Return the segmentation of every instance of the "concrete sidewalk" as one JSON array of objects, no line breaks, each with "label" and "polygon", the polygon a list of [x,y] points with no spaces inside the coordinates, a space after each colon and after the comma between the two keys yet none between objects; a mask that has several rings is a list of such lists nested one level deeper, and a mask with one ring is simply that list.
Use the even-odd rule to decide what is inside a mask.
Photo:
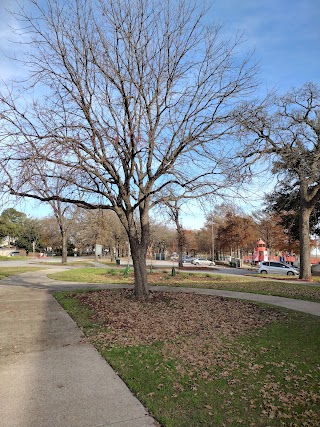
[{"label": "concrete sidewalk", "polygon": [[1,317],[0,338],[0,427],[105,427],[109,426],[126,427],[147,427],[157,425],[142,405],[132,394],[126,386],[94,348],[85,341],[81,331],[50,294],[47,290],[0,284],[0,313]]},{"label": "concrete sidewalk", "polygon": [[150,289],[157,291],[163,291],[180,292],[193,293],[205,295],[219,296],[227,298],[239,299],[248,301],[259,302],[293,310],[317,316],[320,316],[320,303],[303,300],[282,297],[270,295],[257,294],[245,292],[228,291],[202,288],[185,288],[177,287],[155,286],[151,286]]}]

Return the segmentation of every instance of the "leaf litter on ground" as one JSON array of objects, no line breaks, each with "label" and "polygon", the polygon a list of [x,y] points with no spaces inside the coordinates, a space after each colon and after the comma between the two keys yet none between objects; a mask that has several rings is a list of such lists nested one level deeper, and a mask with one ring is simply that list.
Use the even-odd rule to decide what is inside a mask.
[{"label": "leaf litter on ground", "polygon": [[[163,292],[151,292],[150,299],[144,302],[134,299],[132,290],[101,290],[87,293],[81,293],[74,296],[80,303],[92,310],[92,321],[100,324],[103,328],[89,339],[100,348],[151,346],[160,341],[163,360],[174,361],[176,370],[180,375],[189,377],[189,388],[197,395],[200,382],[209,383],[215,381],[223,381],[227,386],[215,390],[217,394],[221,394],[224,399],[222,405],[225,411],[230,411],[236,395],[250,411],[259,410],[262,418],[269,421],[276,420],[280,423],[273,425],[308,426],[317,426],[318,415],[313,407],[319,403],[319,393],[312,387],[308,389],[308,375],[313,376],[314,372],[297,372],[295,364],[284,361],[266,362],[262,359],[257,358],[257,349],[252,349],[240,340],[248,334],[258,334],[268,325],[279,322],[286,322],[287,316],[286,312],[243,301],[231,300],[220,297],[192,294]],[[176,398],[185,391],[186,385],[177,380],[173,387],[175,391],[171,397]],[[277,369],[284,372],[284,385],[271,373],[271,369]],[[156,389],[147,394],[150,398],[164,389],[165,385],[161,381]],[[272,349],[267,346],[259,348],[259,355],[269,354]],[[248,377],[254,384],[244,387],[242,379]],[[238,416],[229,422],[241,425],[240,409]],[[215,409],[209,403],[204,406],[204,410],[214,413]],[[297,416],[300,421],[296,424],[294,420]],[[243,388],[240,392],[236,391],[239,386]],[[257,396],[252,395],[253,391],[258,392]],[[251,422],[252,426],[259,425]],[[237,341],[236,348],[233,342]]]}]

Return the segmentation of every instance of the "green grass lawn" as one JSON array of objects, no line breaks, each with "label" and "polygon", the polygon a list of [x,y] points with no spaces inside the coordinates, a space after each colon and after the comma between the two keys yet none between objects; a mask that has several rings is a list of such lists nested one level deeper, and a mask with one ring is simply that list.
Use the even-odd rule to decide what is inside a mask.
[{"label": "green grass lawn", "polygon": [[24,256],[0,256],[0,261],[11,261],[24,260],[27,258]]},{"label": "green grass lawn", "polygon": [[43,270],[43,268],[33,267],[0,267],[0,280],[3,278],[18,274],[32,271]]},{"label": "green grass lawn", "polygon": [[39,261],[35,260],[34,262],[36,265],[36,263],[40,265],[59,266],[68,266],[89,267],[93,267],[93,262],[87,261],[70,261],[66,263],[68,264],[62,264],[62,261]]},{"label": "green grass lawn", "polygon": [[[298,279],[298,276],[279,275],[277,274],[273,276],[270,274],[261,274],[257,273],[257,274],[250,275],[253,277],[264,278],[271,278],[269,277],[279,280],[285,280],[289,281],[293,279]],[[320,281],[320,276],[314,274],[313,276],[312,274],[312,281],[316,283],[319,283]]]},{"label": "green grass lawn", "polygon": [[150,302],[138,302],[128,295],[129,291],[103,291],[77,293],[59,292],[54,295],[83,329],[88,338],[125,381],[129,387],[163,427],[236,426],[257,427],[268,426],[315,427],[320,425],[320,362],[319,358],[320,342],[320,321],[317,317],[250,303],[213,297],[181,294],[157,293]]},{"label": "green grass lawn", "polygon": [[[231,276],[206,273],[199,273],[179,272],[178,270],[176,275],[172,276],[170,270],[156,270],[148,274],[149,285],[160,285],[215,289],[273,295],[320,302],[320,286],[310,284],[294,283],[289,283],[286,281],[269,281],[243,276]],[[128,277],[124,276],[124,269],[120,268],[101,268],[94,267],[90,268],[84,268],[74,269],[58,273],[48,274],[49,277],[57,280],[99,284],[105,283],[112,284],[133,284],[133,269],[130,270]]]}]

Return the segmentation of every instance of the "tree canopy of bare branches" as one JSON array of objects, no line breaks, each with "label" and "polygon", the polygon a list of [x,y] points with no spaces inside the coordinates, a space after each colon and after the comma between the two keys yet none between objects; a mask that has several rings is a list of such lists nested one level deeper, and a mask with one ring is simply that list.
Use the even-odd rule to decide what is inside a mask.
[{"label": "tree canopy of bare branches", "polygon": [[297,89],[293,89],[285,95],[274,100],[258,104],[251,104],[247,103],[239,109],[237,118],[247,143],[244,155],[250,159],[264,158],[267,156],[273,160],[273,172],[281,176],[292,190],[297,189],[299,194],[299,227],[300,249],[300,278],[311,279],[310,254],[310,216],[318,202],[320,197],[320,89],[315,83],[308,83]]},{"label": "tree canopy of bare branches", "polygon": [[[234,106],[256,87],[255,78],[257,70],[250,55],[242,56],[241,36],[223,42],[219,27],[206,27],[203,22],[205,11],[190,0],[71,0],[64,4],[58,0],[30,1],[31,13],[26,6],[17,16],[23,33],[23,64],[29,72],[29,80],[10,85],[0,94],[2,185],[13,194],[45,201],[58,200],[91,209],[112,209],[118,216],[128,235],[134,264],[135,280],[135,294],[142,298],[148,295],[147,277],[145,262],[149,238],[149,211],[157,204],[175,198],[192,197],[207,194],[238,182],[237,168],[241,166],[231,154],[230,138],[234,130],[230,120]],[[48,182],[57,178],[66,182],[65,192],[46,196],[35,190],[29,181],[37,180],[37,168],[29,167],[35,163],[40,165]]]}]

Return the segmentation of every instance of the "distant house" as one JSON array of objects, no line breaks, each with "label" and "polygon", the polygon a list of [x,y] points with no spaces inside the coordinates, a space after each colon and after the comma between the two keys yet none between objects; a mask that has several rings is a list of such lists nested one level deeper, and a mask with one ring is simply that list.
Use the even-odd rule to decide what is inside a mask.
[{"label": "distant house", "polygon": [[11,238],[10,236],[7,236],[1,240],[0,241],[0,256],[13,256],[18,255],[25,256],[26,254],[25,250],[23,249],[17,249],[16,246],[12,245]]},{"label": "distant house", "polygon": [[10,247],[10,238],[11,237],[7,236],[5,237],[1,240],[0,241],[0,248],[9,247]]}]

